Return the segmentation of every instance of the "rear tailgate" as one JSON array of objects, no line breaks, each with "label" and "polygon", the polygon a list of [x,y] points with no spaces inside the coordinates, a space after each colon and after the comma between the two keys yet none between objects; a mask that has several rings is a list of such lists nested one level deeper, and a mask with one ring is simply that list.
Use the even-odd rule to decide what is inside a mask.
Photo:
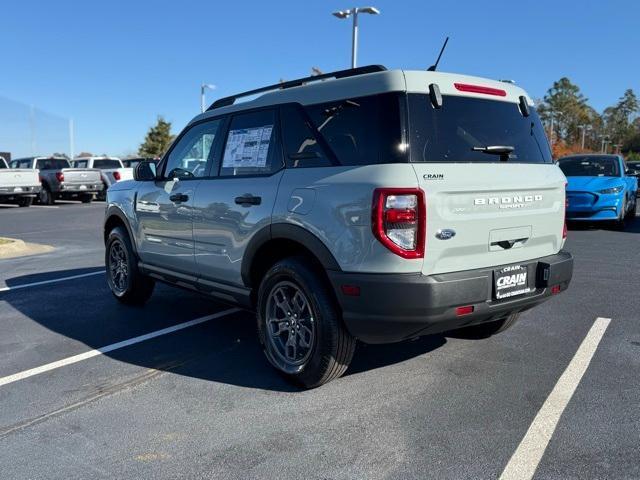
[{"label": "rear tailgate", "polygon": [[2,169],[0,172],[0,187],[31,187],[40,185],[40,182],[38,172],[32,169]]},{"label": "rear tailgate", "polygon": [[64,177],[64,183],[70,185],[75,185],[102,184],[100,169],[82,169],[66,168],[62,170]]},{"label": "rear tailgate", "polygon": [[517,264],[556,253],[562,248],[563,242],[566,179],[560,169],[552,163],[551,153],[537,112],[524,91],[511,85],[477,79],[452,79],[443,75],[440,87],[443,92],[439,107],[429,94],[409,93],[410,155],[420,186],[425,191],[427,215],[426,247],[422,273],[433,274]]},{"label": "rear tailgate", "polygon": [[[521,262],[557,253],[562,248],[563,240],[565,189],[565,177],[554,164],[524,164],[490,163],[486,164],[413,164],[421,187],[425,191],[427,210],[427,238],[423,273],[432,274],[468,270]],[[434,171],[456,181],[439,181],[433,179]],[[446,230],[455,232],[450,239],[441,233]]]}]

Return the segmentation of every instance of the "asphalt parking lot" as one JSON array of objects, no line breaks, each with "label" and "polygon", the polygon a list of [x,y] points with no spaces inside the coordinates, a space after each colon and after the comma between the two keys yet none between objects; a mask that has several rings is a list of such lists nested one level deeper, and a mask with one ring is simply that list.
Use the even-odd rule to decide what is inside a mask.
[{"label": "asphalt parking lot", "polygon": [[526,314],[512,330],[486,340],[464,340],[454,334],[433,336],[397,345],[359,346],[353,364],[344,377],[313,391],[300,391],[283,381],[268,365],[259,348],[252,315],[186,292],[160,285],[146,308],[124,307],[111,298],[104,278],[101,228],[104,204],[60,203],[54,207],[0,208],[0,235],[55,246],[53,253],[0,261],[0,470],[2,478],[279,478],[304,479],[397,478],[526,478],[526,468],[536,472],[534,478],[640,478],[640,274],[640,216],[623,231],[584,227],[570,229],[567,247],[575,256],[574,279],[568,291]]}]

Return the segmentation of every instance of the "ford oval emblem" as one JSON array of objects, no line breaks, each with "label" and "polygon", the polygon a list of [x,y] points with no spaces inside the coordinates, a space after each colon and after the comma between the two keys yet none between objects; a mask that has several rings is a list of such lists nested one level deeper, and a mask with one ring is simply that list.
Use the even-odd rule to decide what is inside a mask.
[{"label": "ford oval emblem", "polygon": [[449,229],[439,229],[436,233],[435,235],[437,239],[443,240],[447,240],[453,238],[456,234],[455,230]]}]

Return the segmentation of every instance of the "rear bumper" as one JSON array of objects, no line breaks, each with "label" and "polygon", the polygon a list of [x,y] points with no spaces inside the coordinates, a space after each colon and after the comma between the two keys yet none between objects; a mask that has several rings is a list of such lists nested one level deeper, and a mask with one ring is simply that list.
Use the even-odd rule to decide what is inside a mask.
[{"label": "rear bumper", "polygon": [[0,187],[0,198],[14,198],[27,196],[33,197],[37,196],[41,189],[41,185],[36,185],[32,186],[12,187]]},{"label": "rear bumper", "polygon": [[[497,300],[493,299],[493,272],[496,267],[428,276],[420,274],[385,274],[351,273],[329,271],[328,274],[341,307],[345,324],[350,333],[365,343],[390,343],[417,336],[445,331],[485,322],[499,320],[511,314],[527,310],[547,300],[552,294],[552,287],[556,287],[554,294],[565,290],[570,283],[573,269],[573,258],[568,252],[562,251],[555,255],[524,262],[528,270],[529,286],[533,289],[530,293],[510,299]],[[342,290],[344,285],[360,287],[360,296],[345,295]],[[474,312],[467,315],[458,316],[455,309],[460,306],[474,306]]]},{"label": "rear bumper", "polygon": [[64,194],[67,193],[71,194],[80,193],[94,193],[99,192],[103,190],[103,182],[98,183],[82,184],[68,184],[64,183],[60,184],[60,188],[58,193]]}]

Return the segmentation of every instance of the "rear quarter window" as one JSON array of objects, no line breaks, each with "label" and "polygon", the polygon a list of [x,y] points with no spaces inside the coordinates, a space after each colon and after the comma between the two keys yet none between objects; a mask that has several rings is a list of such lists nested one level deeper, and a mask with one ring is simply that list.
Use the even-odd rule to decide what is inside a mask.
[{"label": "rear quarter window", "polygon": [[438,109],[433,107],[427,94],[408,94],[411,162],[500,162],[500,156],[473,150],[473,147],[500,146],[510,146],[515,148],[509,156],[509,162],[536,163],[552,163],[552,155],[541,123],[535,108],[530,107],[530,114],[527,118],[521,113],[518,104],[509,102],[448,95],[443,96],[442,108]]},{"label": "rear quarter window", "polygon": [[306,106],[306,111],[313,124],[314,131],[322,137],[341,165],[362,165],[404,162],[408,161],[404,147],[400,108],[402,95],[395,92],[377,95],[353,98],[332,102]]}]

